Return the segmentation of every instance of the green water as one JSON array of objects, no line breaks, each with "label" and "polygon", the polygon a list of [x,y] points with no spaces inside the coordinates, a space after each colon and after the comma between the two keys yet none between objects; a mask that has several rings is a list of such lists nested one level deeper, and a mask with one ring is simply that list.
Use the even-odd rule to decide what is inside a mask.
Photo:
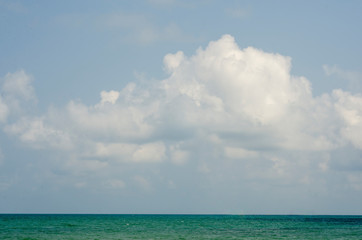
[{"label": "green water", "polygon": [[225,215],[51,215],[23,215],[1,214],[0,219],[0,239],[362,239],[362,216],[258,216],[249,215],[245,216]]}]

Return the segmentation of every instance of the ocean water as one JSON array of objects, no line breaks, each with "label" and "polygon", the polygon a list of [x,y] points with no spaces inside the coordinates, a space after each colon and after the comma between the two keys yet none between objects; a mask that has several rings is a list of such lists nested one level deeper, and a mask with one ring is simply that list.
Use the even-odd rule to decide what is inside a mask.
[{"label": "ocean water", "polygon": [[0,239],[362,239],[362,216],[291,216],[277,215],[273,216],[253,215],[245,215],[241,216],[233,215],[72,215],[50,214],[41,215],[33,214],[0,214]]}]

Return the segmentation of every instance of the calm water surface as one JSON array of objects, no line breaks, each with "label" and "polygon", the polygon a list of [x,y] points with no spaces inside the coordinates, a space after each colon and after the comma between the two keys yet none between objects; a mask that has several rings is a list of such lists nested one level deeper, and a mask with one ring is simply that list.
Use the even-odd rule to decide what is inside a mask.
[{"label": "calm water surface", "polygon": [[0,239],[362,239],[362,216],[276,216],[248,215],[244,216],[228,215],[50,215],[35,215],[1,214],[0,219]]}]

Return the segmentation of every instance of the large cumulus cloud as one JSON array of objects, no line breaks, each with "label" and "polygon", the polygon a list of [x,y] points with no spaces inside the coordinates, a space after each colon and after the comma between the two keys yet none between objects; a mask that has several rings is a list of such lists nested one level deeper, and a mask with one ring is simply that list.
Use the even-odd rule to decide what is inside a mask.
[{"label": "large cumulus cloud", "polygon": [[[362,96],[344,91],[340,89],[320,96],[313,96],[311,84],[306,78],[291,75],[291,58],[277,54],[265,52],[251,47],[240,49],[231,35],[224,35],[219,40],[211,42],[205,49],[199,48],[194,55],[189,57],[180,52],[166,55],[164,59],[164,67],[169,75],[167,79],[146,83],[131,82],[121,90],[101,91],[99,103],[90,106],[78,101],[71,101],[61,109],[49,108],[48,112],[40,116],[25,114],[12,121],[7,121],[10,109],[20,109],[20,102],[13,96],[18,95],[22,99],[34,101],[34,92],[29,84],[30,78],[22,71],[6,75],[0,100],[0,119],[4,124],[4,131],[35,148],[48,148],[65,153],[64,164],[72,169],[87,168],[94,170],[113,167],[123,163],[154,163],[171,162],[177,165],[182,165],[192,161],[199,161],[198,170],[205,173],[210,172],[210,164],[217,166],[228,159],[251,160],[243,163],[247,168],[260,172],[259,176],[275,175],[293,177],[292,171],[297,172],[303,161],[299,152],[321,155],[352,144],[354,151],[362,151]],[[329,156],[320,158],[315,166],[322,171],[328,170]],[[299,181],[309,182],[307,175],[300,177]]]}]

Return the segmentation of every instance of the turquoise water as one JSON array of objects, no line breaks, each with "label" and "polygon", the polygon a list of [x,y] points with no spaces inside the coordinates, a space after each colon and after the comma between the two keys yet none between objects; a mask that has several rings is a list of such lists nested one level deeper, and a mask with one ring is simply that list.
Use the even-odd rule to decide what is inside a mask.
[{"label": "turquoise water", "polygon": [[1,214],[0,219],[0,239],[362,239],[362,216],[273,216],[251,215],[242,216],[230,215],[55,215],[51,214],[43,215]]}]

